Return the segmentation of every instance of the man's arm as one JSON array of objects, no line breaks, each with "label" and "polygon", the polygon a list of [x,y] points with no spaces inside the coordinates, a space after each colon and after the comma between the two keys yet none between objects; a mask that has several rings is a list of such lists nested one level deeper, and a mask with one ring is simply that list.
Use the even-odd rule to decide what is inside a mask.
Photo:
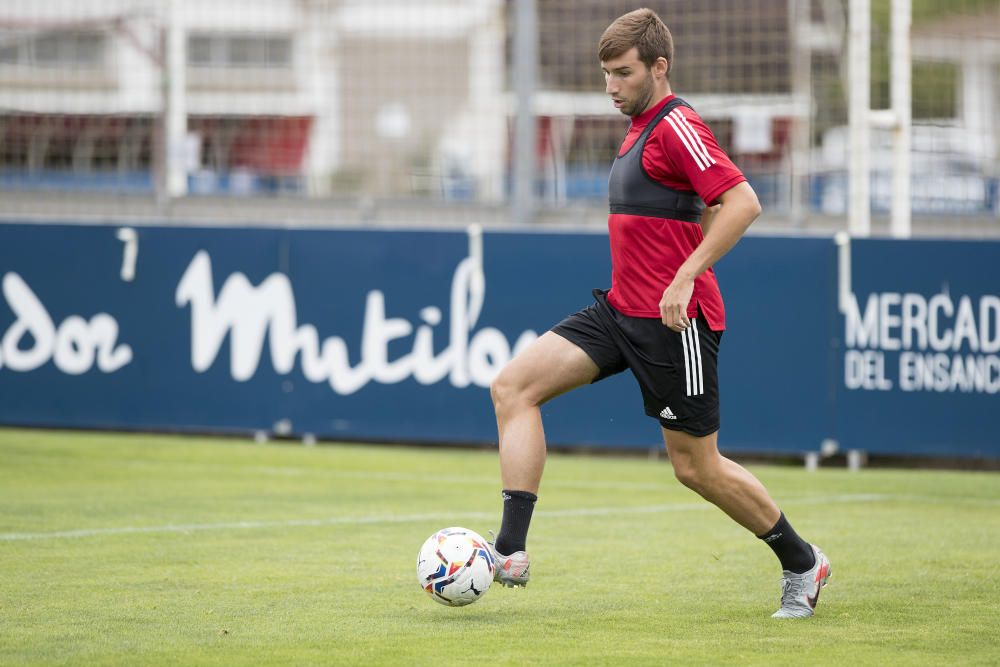
[{"label": "man's arm", "polygon": [[710,228],[714,219],[721,207],[721,205],[717,204],[703,209],[700,221],[700,225],[702,229],[703,236],[707,236]]},{"label": "man's arm", "polygon": [[702,223],[705,236],[700,244],[679,269],[674,279],[664,292],[660,302],[661,322],[675,331],[683,331],[688,325],[687,308],[693,292],[694,280],[727,253],[738,241],[761,212],[761,206],[755,193],[747,182],[742,182],[717,197],[721,204],[717,213],[703,214]]}]

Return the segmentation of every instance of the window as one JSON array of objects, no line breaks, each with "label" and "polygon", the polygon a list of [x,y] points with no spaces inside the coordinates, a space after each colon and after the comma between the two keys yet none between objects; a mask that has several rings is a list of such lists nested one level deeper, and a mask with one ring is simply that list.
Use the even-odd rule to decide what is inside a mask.
[{"label": "window", "polygon": [[292,54],[291,37],[279,35],[193,34],[188,39],[188,62],[190,66],[197,67],[270,68],[287,68],[291,66]]},{"label": "window", "polygon": [[958,98],[960,91],[961,72],[957,63],[943,62],[913,62],[912,67],[912,80],[925,85],[914,85],[912,93],[912,114],[914,120],[931,120],[955,118],[958,114]]},{"label": "window", "polygon": [[0,172],[74,171],[81,174],[118,171],[123,172],[149,171],[152,167],[152,152],[154,121],[151,117],[92,116],[57,114],[0,114]]},{"label": "window", "polygon": [[107,38],[104,33],[93,31],[62,31],[33,34],[20,34],[8,31],[0,35],[0,63],[5,64],[44,67],[68,67],[79,68],[96,67],[103,64]]}]

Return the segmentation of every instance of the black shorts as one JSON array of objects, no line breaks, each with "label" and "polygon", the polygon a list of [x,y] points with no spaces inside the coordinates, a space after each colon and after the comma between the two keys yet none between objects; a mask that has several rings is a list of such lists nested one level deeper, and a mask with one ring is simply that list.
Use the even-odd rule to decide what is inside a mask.
[{"label": "black shorts", "polygon": [[701,436],[712,434],[719,429],[720,419],[717,363],[722,331],[712,331],[701,313],[685,333],[677,333],[666,327],[659,319],[631,317],[620,313],[607,302],[606,291],[593,290],[596,303],[566,318],[551,330],[584,350],[601,370],[594,383],[630,368],[641,389],[646,415],[657,419],[664,428]]}]

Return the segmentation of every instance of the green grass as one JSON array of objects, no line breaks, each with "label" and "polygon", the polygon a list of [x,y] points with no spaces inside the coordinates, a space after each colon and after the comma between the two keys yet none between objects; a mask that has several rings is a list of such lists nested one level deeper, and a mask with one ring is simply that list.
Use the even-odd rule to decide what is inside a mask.
[{"label": "green grass", "polygon": [[534,579],[526,590],[494,589],[470,608],[450,609],[434,603],[415,583],[415,555],[423,540],[439,527],[461,524],[484,533],[498,523],[497,460],[492,452],[394,447],[257,445],[241,441],[140,435],[0,430],[0,665],[205,665],[422,664],[549,665],[776,664],[905,665],[997,664],[1000,607],[995,569],[1000,557],[1000,475],[993,473],[822,470],[811,475],[798,468],[753,466],[801,534],[823,546],[833,563],[833,577],[812,620],[779,622],[768,618],[778,602],[780,573],[770,550],[674,481],[667,461],[551,455],[529,541]]}]

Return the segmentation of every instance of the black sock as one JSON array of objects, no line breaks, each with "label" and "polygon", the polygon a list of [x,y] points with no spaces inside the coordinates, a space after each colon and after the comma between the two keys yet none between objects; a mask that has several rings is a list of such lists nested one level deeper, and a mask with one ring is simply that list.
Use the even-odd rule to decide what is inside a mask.
[{"label": "black sock", "polygon": [[757,537],[769,545],[780,561],[783,569],[800,574],[812,568],[815,564],[815,555],[810,544],[801,539],[788,522],[783,513],[781,513],[778,521],[773,528],[766,533]]},{"label": "black sock", "polygon": [[512,490],[502,490],[504,504],[502,522],[495,544],[496,551],[504,555],[510,555],[517,551],[524,551],[526,547],[526,538],[534,506],[538,496],[529,492]]}]

